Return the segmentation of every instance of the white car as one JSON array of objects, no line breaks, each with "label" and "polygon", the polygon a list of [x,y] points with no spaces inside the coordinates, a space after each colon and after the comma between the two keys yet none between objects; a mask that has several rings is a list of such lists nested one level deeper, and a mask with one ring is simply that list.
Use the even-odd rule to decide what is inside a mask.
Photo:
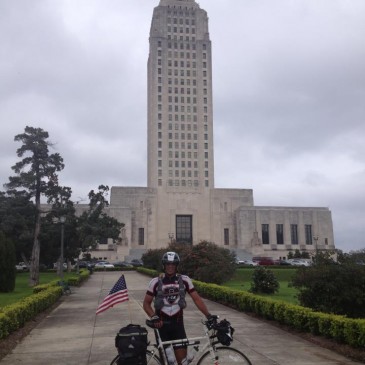
[{"label": "white car", "polygon": [[291,259],[287,260],[289,261],[291,265],[296,266],[303,266],[307,267],[311,265],[310,264],[308,261],[300,259]]},{"label": "white car", "polygon": [[28,269],[27,265],[24,264],[26,263],[20,262],[19,264],[15,265],[15,267],[18,272],[23,271],[27,271]]},{"label": "white car", "polygon": [[256,262],[251,260],[243,260],[243,264],[245,265],[252,266],[257,266],[260,265]]},{"label": "white car", "polygon": [[108,262],[99,262],[95,264],[95,268],[113,268],[116,267],[112,264]]}]

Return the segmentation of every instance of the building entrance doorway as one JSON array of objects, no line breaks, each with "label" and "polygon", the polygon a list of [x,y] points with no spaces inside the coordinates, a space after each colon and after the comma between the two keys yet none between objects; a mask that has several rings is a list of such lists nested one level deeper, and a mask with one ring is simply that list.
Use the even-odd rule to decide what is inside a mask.
[{"label": "building entrance doorway", "polygon": [[192,228],[192,215],[177,215],[176,218],[176,242],[191,244],[193,243]]}]

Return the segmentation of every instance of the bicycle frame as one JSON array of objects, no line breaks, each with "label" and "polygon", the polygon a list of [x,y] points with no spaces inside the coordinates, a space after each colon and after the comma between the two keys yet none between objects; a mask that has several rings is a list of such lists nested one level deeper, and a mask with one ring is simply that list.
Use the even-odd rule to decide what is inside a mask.
[{"label": "bicycle frame", "polygon": [[[173,345],[171,346],[177,345],[190,346],[199,345],[199,349],[192,363],[193,365],[208,349],[212,357],[212,364],[215,357],[215,351],[213,339],[210,335],[209,330],[205,322],[206,321],[202,321],[204,332],[203,336],[187,338],[183,339],[167,341],[162,341],[160,335],[159,330],[153,327],[148,323],[146,324],[150,327],[153,328],[155,333],[156,339],[156,344],[149,345],[157,349],[159,353],[163,358],[161,359],[165,365],[168,365],[168,362],[165,350],[168,346]],[[150,352],[154,355],[155,351],[153,350]]]}]

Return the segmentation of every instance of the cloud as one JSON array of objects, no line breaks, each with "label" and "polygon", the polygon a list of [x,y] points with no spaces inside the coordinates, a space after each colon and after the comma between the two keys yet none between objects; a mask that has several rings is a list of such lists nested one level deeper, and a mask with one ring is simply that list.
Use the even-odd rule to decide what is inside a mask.
[{"label": "cloud", "polygon": [[[329,206],[333,215],[336,245],[343,250],[364,248],[364,223],[365,149],[363,141],[365,132],[365,47],[365,2],[361,0],[297,0],[276,0],[238,1],[200,0],[200,6],[208,11],[213,51],[215,177],[216,187],[253,188],[256,205]],[[131,2],[91,0],[39,0],[33,3],[26,0],[0,1],[0,119],[1,123],[0,148],[0,182],[4,184],[11,173],[10,167],[17,161],[16,150],[20,145],[12,140],[29,125],[47,130],[56,150],[63,156],[66,166],[60,177],[62,183],[72,187],[75,197],[86,197],[89,191],[101,184],[125,186],[146,186],[147,63],[149,30],[153,9],[159,1],[142,0]]]}]

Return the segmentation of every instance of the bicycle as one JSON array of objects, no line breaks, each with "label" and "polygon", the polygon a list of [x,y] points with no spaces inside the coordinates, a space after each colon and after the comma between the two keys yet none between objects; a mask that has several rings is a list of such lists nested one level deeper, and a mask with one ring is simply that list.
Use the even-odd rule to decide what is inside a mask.
[{"label": "bicycle", "polygon": [[[147,365],[170,365],[167,359],[166,349],[171,346],[177,345],[181,345],[190,347],[194,347],[196,352],[193,359],[189,364],[194,365],[227,365],[231,364],[240,365],[252,365],[247,356],[240,351],[234,348],[220,345],[220,341],[218,341],[219,331],[221,328],[217,320],[218,316],[213,316],[213,318],[209,320],[202,320],[203,329],[204,335],[202,336],[169,341],[162,341],[158,329],[154,328],[152,321],[146,319],[146,324],[154,330],[156,341],[154,344],[148,344],[149,349],[147,349]],[[119,355],[118,354],[113,360],[110,365],[118,365]],[[175,365],[177,364],[176,359],[175,360]]]}]

